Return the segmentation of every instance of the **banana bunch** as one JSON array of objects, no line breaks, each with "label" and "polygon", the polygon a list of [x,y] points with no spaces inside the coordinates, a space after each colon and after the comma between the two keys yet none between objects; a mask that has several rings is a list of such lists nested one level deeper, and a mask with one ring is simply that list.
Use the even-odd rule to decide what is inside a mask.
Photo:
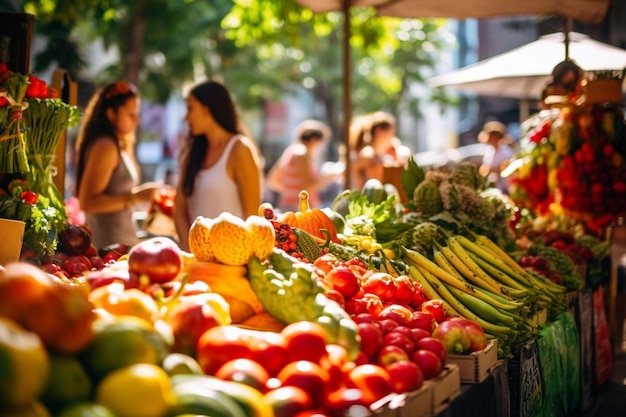
[{"label": "banana bunch", "polygon": [[565,310],[565,288],[550,281],[531,275],[493,241],[484,235],[473,234],[471,239],[461,235],[453,235],[442,233],[444,237],[439,241],[433,242],[432,258],[412,249],[404,248],[404,257],[409,267],[409,275],[420,284],[426,297],[441,299],[445,310],[448,316],[469,318],[481,325],[489,337],[498,339],[499,355],[504,358],[510,357],[512,347],[531,338],[540,325],[533,318],[543,309],[548,309],[553,315]]}]

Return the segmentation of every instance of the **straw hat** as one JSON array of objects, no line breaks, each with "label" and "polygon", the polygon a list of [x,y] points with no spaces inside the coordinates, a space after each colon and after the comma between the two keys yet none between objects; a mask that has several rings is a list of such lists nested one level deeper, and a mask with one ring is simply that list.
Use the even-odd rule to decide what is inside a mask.
[{"label": "straw hat", "polygon": [[478,135],[478,141],[481,143],[486,143],[488,140],[491,133],[497,133],[501,135],[501,141],[508,144],[512,142],[512,137],[508,134],[506,126],[502,123],[498,121],[488,121],[484,126],[482,130]]}]

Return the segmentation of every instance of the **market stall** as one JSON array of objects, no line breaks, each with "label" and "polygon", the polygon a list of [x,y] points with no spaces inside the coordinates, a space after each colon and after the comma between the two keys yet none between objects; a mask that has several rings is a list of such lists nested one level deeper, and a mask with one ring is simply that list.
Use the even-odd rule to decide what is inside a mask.
[{"label": "market stall", "polygon": [[[622,212],[626,196],[626,130],[620,101],[610,88],[594,89],[593,85],[613,84],[615,73],[581,81],[578,90],[529,120],[517,161],[510,170],[515,188],[510,196],[498,191],[470,162],[425,170],[414,160],[387,175],[385,182],[371,180],[361,189],[345,189],[327,209],[310,208],[307,191],[301,191],[298,211],[278,213],[266,202],[256,215],[243,219],[226,212],[215,218],[197,218],[189,230],[189,252],[182,251],[172,237],[151,235],[132,247],[116,244],[96,249],[84,225],[71,223],[54,183],[51,160],[64,130],[75,122],[75,107],[58,99],[43,81],[2,67],[0,113],[2,193],[0,203],[1,217],[24,222],[23,244],[31,250],[0,264],[0,350],[0,368],[8,370],[0,383],[0,415],[160,417],[190,415],[249,417],[378,415],[382,417],[523,416],[575,415],[592,404],[598,388],[612,376],[612,350],[605,296],[611,273],[611,243],[606,233]],[[159,195],[150,215],[171,216],[172,195]]]}]

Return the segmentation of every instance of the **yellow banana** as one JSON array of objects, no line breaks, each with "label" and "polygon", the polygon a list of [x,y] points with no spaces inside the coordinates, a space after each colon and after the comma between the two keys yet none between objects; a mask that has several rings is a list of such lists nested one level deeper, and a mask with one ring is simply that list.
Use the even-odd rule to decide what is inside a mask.
[{"label": "yellow banana", "polygon": [[421,290],[428,299],[438,299],[442,301],[442,307],[444,311],[448,317],[464,317],[450,305],[447,301],[443,299],[430,283],[424,276],[420,268],[414,265],[409,265],[409,276],[417,283],[421,286]]}]

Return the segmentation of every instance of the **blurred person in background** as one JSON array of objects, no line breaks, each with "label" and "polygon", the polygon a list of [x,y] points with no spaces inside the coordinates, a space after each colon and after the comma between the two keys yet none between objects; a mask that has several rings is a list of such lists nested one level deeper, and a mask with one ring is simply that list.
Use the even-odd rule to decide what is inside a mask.
[{"label": "blurred person in background", "polygon": [[396,135],[396,118],[390,114],[382,111],[374,113],[357,117],[352,124],[350,130],[350,152],[352,164],[351,170],[352,188],[360,189],[368,179],[375,178],[384,183],[385,166],[404,166],[411,155],[411,150],[402,144],[400,140]]},{"label": "blurred person in background", "polygon": [[221,84],[215,81],[206,81],[193,87],[187,97],[187,111],[185,119],[188,124],[190,136],[181,153],[181,167],[176,195],[174,218],[181,248],[188,251],[188,238],[190,226],[197,217],[215,218],[223,212],[228,212],[245,220],[249,216],[258,212],[262,193],[262,162],[255,143],[244,132],[233,101],[227,89]]},{"label": "blurred person in background", "polygon": [[320,168],[323,155],[331,136],[330,128],[325,124],[316,120],[305,120],[297,126],[292,143],[283,152],[268,173],[266,181],[267,187],[274,191],[278,194],[276,208],[282,211],[297,211],[300,191],[305,190],[309,193],[309,206],[317,208],[321,207],[320,193],[337,180],[341,176],[341,172],[322,172]]},{"label": "blurred person in background", "polygon": [[104,86],[95,93],[88,104],[76,144],[77,152],[76,193],[80,207],[85,213],[85,221],[92,234],[92,243],[98,248],[115,243],[130,245],[137,243],[137,232],[133,217],[133,208],[137,201],[150,201],[159,184],[153,183],[139,184],[139,169],[134,154],[135,136],[139,121],[140,105],[140,96],[136,87],[129,82],[119,81]]},{"label": "blurred person in background", "polygon": [[478,142],[489,145],[486,150],[479,171],[481,175],[488,176],[489,181],[497,188],[506,194],[508,191],[508,180],[500,175],[501,171],[510,161],[514,153],[511,147],[512,139],[507,130],[506,126],[502,123],[496,120],[490,120],[486,122],[478,136]]}]

